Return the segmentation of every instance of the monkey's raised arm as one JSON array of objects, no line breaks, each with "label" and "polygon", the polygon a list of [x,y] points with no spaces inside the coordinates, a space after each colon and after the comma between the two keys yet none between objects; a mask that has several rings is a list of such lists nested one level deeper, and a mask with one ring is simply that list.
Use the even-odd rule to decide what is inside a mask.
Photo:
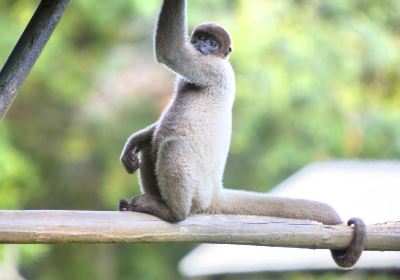
[{"label": "monkey's raised arm", "polygon": [[210,56],[204,56],[193,47],[189,40],[186,16],[186,5],[185,0],[164,0],[157,22],[155,34],[155,54],[157,62],[165,64],[166,66],[192,83],[200,85],[206,85],[211,84],[215,81],[220,80],[220,76],[223,72],[218,69],[223,60]]}]

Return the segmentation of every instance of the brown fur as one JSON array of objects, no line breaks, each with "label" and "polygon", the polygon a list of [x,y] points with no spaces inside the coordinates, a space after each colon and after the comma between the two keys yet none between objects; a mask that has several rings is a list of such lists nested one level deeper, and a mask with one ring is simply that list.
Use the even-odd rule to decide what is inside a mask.
[{"label": "brown fur", "polygon": [[220,48],[220,52],[219,56],[223,58],[226,58],[232,51],[232,43],[231,38],[228,32],[221,26],[215,23],[209,22],[208,23],[204,23],[200,24],[194,28],[194,30],[192,33],[191,38],[191,43],[193,43],[193,39],[199,32],[210,34],[208,35],[214,36],[221,45]]}]

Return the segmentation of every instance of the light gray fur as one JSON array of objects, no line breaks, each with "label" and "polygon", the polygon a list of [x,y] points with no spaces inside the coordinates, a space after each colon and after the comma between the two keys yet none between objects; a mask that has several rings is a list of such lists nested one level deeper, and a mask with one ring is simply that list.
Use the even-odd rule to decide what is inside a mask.
[{"label": "light gray fur", "polygon": [[[185,0],[164,0],[155,31],[155,59],[177,74],[177,79],[173,98],[156,123],[134,134],[129,138],[120,159],[125,164],[132,165],[131,171],[135,171],[140,160],[140,182],[143,194],[129,202],[123,201],[130,206],[124,209],[149,213],[168,221],[175,222],[185,219],[189,215],[199,213],[213,213],[259,215],[313,220],[328,224],[338,224],[343,222],[333,208],[323,203],[309,200],[274,197],[267,194],[225,189],[223,187],[223,175],[229,149],[231,134],[232,109],[235,93],[235,79],[233,70],[228,60],[216,55],[203,55],[190,44],[187,29]],[[141,150],[139,162],[135,155]]]}]

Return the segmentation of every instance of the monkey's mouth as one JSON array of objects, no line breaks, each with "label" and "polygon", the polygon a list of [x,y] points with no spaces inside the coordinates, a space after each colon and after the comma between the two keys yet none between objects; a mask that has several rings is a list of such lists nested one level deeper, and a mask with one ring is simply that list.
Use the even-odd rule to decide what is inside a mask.
[{"label": "monkey's mouth", "polygon": [[204,55],[206,55],[210,54],[210,50],[208,49],[207,45],[204,44],[204,45],[200,43],[195,44],[194,46],[198,51]]}]

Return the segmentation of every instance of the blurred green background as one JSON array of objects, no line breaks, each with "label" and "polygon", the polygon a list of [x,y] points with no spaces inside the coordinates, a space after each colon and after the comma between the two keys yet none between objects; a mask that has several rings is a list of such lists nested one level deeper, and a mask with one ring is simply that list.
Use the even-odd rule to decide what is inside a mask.
[{"label": "blurred green background", "polygon": [[[233,137],[225,178],[225,186],[265,192],[304,165],[314,161],[342,158],[400,159],[400,0],[319,1],[315,0],[234,0],[190,0],[188,9],[190,26],[206,21],[215,21],[225,26],[233,37],[234,49],[231,59],[237,78],[237,96],[234,108]],[[161,0],[127,0],[105,1],[85,0],[72,2],[28,78],[15,102],[0,127],[0,209],[67,209],[114,210],[119,198],[139,194],[136,176],[129,176],[119,163],[119,155],[126,138],[133,132],[155,121],[170,97],[174,79],[173,75],[154,61],[152,51],[152,31]],[[28,279],[179,279],[176,263],[193,245],[171,244],[78,245],[20,246],[20,272]],[[30,0],[0,0],[0,62],[4,63],[39,2]],[[335,279],[336,274],[291,274],[281,277],[285,279]],[[0,264],[6,255],[5,246],[0,247]]]}]

